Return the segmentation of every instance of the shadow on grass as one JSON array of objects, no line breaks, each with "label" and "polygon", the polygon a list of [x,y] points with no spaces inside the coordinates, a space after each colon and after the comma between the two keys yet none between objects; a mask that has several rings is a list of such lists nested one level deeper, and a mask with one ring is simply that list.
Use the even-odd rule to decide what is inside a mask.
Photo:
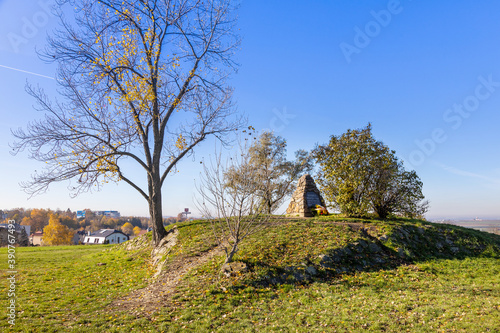
[{"label": "shadow on grass", "polygon": [[268,287],[278,287],[286,285],[294,286],[305,285],[315,282],[331,283],[346,274],[351,275],[361,272],[371,272],[385,270],[392,270],[404,265],[410,265],[431,260],[442,259],[462,259],[481,257],[500,258],[500,236],[458,226],[444,225],[438,225],[421,221],[417,224],[406,224],[402,225],[394,224],[391,230],[381,235],[376,228],[359,226],[355,223],[347,224],[353,230],[359,233],[360,238],[342,247],[330,249],[314,258],[305,258],[300,262],[287,266],[274,265],[262,260],[243,260],[247,265],[251,273],[244,283],[257,288]]}]

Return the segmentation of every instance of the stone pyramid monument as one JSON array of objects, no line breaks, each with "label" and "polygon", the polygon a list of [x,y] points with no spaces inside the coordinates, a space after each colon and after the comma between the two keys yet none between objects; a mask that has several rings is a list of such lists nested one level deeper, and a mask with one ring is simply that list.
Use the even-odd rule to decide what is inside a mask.
[{"label": "stone pyramid monument", "polygon": [[310,207],[314,207],[318,205],[326,207],[325,202],[312,177],[308,173],[298,180],[297,188],[293,194],[289,205],[286,212],[286,216],[295,217],[297,216],[302,217],[313,217],[313,213],[311,212]]}]

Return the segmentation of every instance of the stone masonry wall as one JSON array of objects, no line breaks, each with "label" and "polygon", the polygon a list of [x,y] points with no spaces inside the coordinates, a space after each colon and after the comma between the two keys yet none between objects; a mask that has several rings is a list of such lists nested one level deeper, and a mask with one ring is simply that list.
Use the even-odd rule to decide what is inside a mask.
[{"label": "stone masonry wall", "polygon": [[313,192],[317,194],[319,198],[321,205],[325,207],[325,202],[312,177],[308,173],[298,180],[297,188],[293,194],[289,205],[286,212],[286,215],[292,217],[298,216],[301,217],[312,217],[313,215],[311,211],[307,202],[306,195],[309,192]]}]

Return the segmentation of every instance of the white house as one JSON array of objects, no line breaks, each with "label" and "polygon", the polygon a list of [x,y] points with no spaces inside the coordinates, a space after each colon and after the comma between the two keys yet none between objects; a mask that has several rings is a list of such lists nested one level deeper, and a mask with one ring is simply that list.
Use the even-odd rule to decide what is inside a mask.
[{"label": "white house", "polygon": [[97,231],[86,236],[83,243],[86,244],[116,244],[124,242],[129,240],[129,236],[125,234],[120,231],[112,229],[102,229]]}]

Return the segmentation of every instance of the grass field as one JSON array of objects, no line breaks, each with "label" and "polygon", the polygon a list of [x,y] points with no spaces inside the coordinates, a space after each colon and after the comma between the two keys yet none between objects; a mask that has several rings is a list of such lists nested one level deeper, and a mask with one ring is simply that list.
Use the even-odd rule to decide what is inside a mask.
[{"label": "grass field", "polygon": [[[437,225],[415,220],[378,221],[331,218],[319,218],[310,220],[288,220],[267,229],[245,241],[235,259],[247,264],[249,271],[232,277],[226,277],[218,273],[224,257],[216,256],[182,276],[175,293],[168,302],[159,305],[157,310],[137,316],[108,307],[112,301],[146,285],[153,272],[148,260],[150,250],[126,251],[124,246],[85,246],[17,248],[17,283],[16,287],[18,316],[15,326],[8,325],[5,306],[0,314],[0,331],[5,332],[209,332],[213,331],[234,332],[356,332],[363,331],[386,332],[500,332],[500,237],[454,226]],[[210,225],[206,222],[190,222],[177,225],[179,233],[177,244],[167,256],[166,271],[169,263],[205,253],[214,246],[210,238]],[[5,269],[7,262],[7,248],[0,250],[0,268]],[[1,304],[7,304],[7,283],[4,281],[0,294]]]}]

